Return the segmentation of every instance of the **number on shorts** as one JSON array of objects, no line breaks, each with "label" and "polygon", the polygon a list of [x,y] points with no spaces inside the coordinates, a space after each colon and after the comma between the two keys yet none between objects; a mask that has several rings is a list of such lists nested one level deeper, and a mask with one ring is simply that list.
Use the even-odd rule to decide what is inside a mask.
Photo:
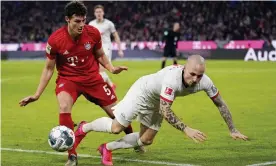
[{"label": "number on shorts", "polygon": [[103,86],[103,88],[105,92],[108,96],[111,95],[111,91],[110,88],[107,87],[107,84]]}]

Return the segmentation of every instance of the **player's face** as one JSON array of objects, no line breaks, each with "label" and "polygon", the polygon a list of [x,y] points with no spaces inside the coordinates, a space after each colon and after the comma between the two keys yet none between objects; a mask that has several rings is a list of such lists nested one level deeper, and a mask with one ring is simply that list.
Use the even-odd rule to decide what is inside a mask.
[{"label": "player's face", "polygon": [[100,8],[97,8],[94,13],[94,14],[96,18],[96,19],[101,20],[102,20],[104,15],[104,11]]},{"label": "player's face", "polygon": [[177,31],[181,28],[180,27],[179,23],[175,23],[173,27],[173,31]]},{"label": "player's face", "polygon": [[186,66],[185,64],[184,78],[185,83],[189,86],[195,86],[201,79],[205,71],[205,65],[201,65],[199,64],[195,65],[191,64],[187,64]]},{"label": "player's face", "polygon": [[75,14],[70,18],[66,17],[66,20],[69,26],[71,32],[72,32],[76,34],[81,34],[83,30],[84,26],[86,22],[86,16],[76,16]]}]

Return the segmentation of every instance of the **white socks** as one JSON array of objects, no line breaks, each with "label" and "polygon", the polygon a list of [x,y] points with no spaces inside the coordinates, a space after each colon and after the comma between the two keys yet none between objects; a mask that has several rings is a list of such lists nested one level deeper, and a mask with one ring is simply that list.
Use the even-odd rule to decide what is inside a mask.
[{"label": "white socks", "polygon": [[87,133],[88,132],[92,131],[101,132],[107,132],[111,133],[111,129],[113,120],[110,118],[106,117],[102,117],[102,118],[97,119],[89,123],[83,125],[83,129],[82,127],[83,132]]},{"label": "white socks", "polygon": [[144,145],[139,138],[139,132],[135,132],[137,133],[133,133],[125,135],[124,137],[120,139],[106,144],[107,149],[110,150],[123,149],[132,148],[138,146],[142,146]]},{"label": "white socks", "polygon": [[100,74],[102,77],[104,81],[105,82],[109,84],[110,86],[114,84],[113,83],[109,77],[106,73],[107,72],[100,72]]}]

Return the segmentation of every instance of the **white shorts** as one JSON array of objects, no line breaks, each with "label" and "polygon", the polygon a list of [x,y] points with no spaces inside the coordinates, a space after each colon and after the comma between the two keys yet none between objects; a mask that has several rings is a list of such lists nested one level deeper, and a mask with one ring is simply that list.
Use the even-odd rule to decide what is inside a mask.
[{"label": "white shorts", "polygon": [[107,57],[111,63],[112,57],[112,51],[111,47],[110,47],[104,46],[106,47],[103,47],[104,52]]},{"label": "white shorts", "polygon": [[122,125],[126,127],[128,127],[131,122],[135,119],[137,120],[144,125],[154,130],[158,131],[161,126],[163,118],[159,112],[159,105],[157,106],[153,106],[155,105],[149,103],[147,99],[143,93],[142,86],[143,88],[144,82],[141,78],[135,82],[131,87],[123,99],[117,105],[113,107],[114,111],[114,117],[115,115],[117,121]]}]

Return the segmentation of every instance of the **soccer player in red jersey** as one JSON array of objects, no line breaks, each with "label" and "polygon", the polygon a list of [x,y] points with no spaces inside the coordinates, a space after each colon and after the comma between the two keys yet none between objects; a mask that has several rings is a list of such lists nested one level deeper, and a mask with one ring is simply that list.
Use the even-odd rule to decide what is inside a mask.
[{"label": "soccer player in red jersey", "polygon": [[[20,106],[24,106],[39,99],[47,85],[53,74],[56,65],[58,76],[56,80],[56,94],[59,105],[59,125],[63,125],[73,130],[74,130],[74,124],[71,117],[72,108],[78,97],[82,95],[86,97],[86,99],[98,105],[112,118],[114,118],[113,112],[111,108],[116,104],[117,98],[113,90],[103,79],[99,73],[99,63],[103,66],[110,72],[114,74],[118,74],[124,70],[127,70],[127,67],[123,66],[114,67],[104,53],[102,47],[101,36],[98,30],[94,27],[89,25],[85,25],[86,19],[87,9],[84,4],[78,1],[68,2],[65,8],[65,18],[67,25],[57,30],[49,37],[46,49],[46,64],[41,75],[40,82],[34,95],[26,97],[19,102]],[[77,157],[76,148],[85,135],[80,135],[75,133],[76,139],[74,147],[68,151],[68,160],[65,166],[73,166],[77,165]],[[125,131],[127,134],[132,133],[132,129],[130,125]],[[81,121],[80,126],[86,123]]]}]

